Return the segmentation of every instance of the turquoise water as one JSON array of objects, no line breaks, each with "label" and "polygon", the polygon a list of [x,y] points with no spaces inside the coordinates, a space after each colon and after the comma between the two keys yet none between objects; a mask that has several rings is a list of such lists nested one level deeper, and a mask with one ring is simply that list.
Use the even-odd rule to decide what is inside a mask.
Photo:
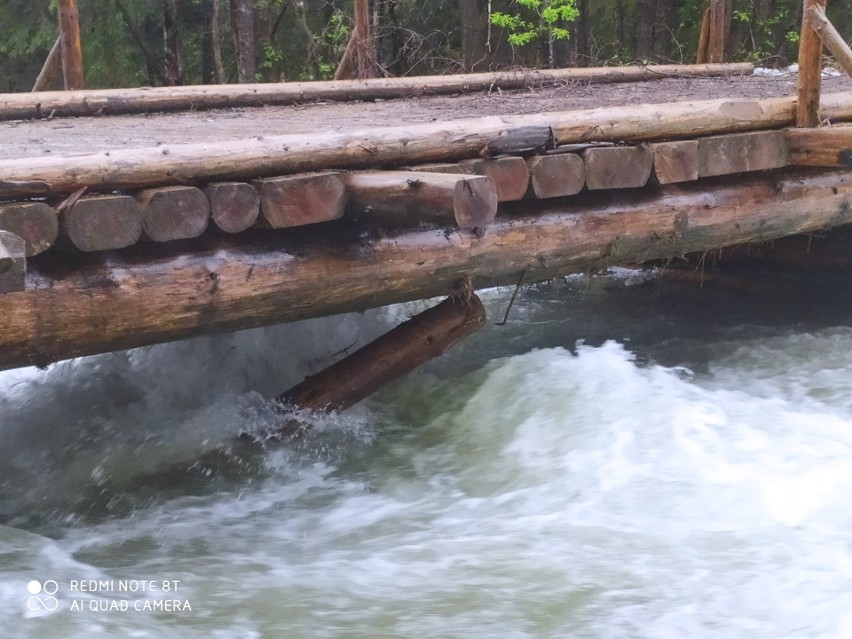
[{"label": "turquoise water", "polygon": [[[838,290],[782,301],[622,276],[608,279],[573,279],[524,291],[504,328],[495,326],[343,415],[313,420],[314,433],[297,444],[256,452],[229,448],[235,434],[274,425],[277,416],[267,399],[327,363],[329,354],[370,339],[416,310],[416,304],[74,361],[43,372],[31,370],[0,373],[0,637],[595,637],[852,637],[852,329]],[[512,290],[494,290],[484,296],[492,320],[500,320]]]}]

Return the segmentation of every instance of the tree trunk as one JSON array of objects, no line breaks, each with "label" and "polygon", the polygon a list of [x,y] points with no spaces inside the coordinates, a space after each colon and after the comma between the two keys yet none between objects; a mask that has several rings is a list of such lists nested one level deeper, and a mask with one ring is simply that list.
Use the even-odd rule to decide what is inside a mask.
[{"label": "tree trunk", "polygon": [[637,0],[636,5],[636,57],[645,61],[649,60],[653,57],[654,51],[654,27],[656,15],[656,8],[657,0]]},{"label": "tree trunk", "polygon": [[486,17],[480,0],[460,0],[460,6],[462,37],[462,60],[465,72],[472,72],[478,64],[484,64],[487,54],[485,47],[486,27],[485,21]]},{"label": "tree trunk", "polygon": [[242,84],[252,83],[256,82],[256,61],[257,53],[256,49],[254,0],[231,0],[231,21],[237,59],[238,80]]},{"label": "tree trunk", "polygon": [[166,84],[170,86],[183,85],[183,67],[180,35],[178,29],[177,0],[163,0],[163,14],[164,20],[163,24],[164,46],[164,75]]},{"label": "tree trunk", "polygon": [[370,0],[354,0],[354,50],[357,74],[358,79],[373,78],[377,76],[371,23]]},{"label": "tree trunk", "polygon": [[212,0],[211,34],[214,69],[214,84],[221,84],[225,82],[226,77],[224,69],[221,46],[221,27],[220,22],[221,4],[221,0]]},{"label": "tree trunk", "polygon": [[821,86],[821,70],[822,42],[818,34],[811,26],[811,21],[807,10],[813,7],[817,7],[825,10],[826,0],[804,0],[799,47],[799,72],[798,77],[796,126],[801,127],[817,127],[821,120],[819,109]]},{"label": "tree trunk", "polygon": [[62,61],[65,90],[71,90],[84,89],[84,73],[80,35],[79,18],[76,0],[59,0],[59,25],[60,29]]}]

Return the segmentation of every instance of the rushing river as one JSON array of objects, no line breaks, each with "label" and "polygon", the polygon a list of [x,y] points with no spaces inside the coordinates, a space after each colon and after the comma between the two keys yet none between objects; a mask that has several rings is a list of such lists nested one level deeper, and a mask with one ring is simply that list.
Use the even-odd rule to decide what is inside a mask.
[{"label": "rushing river", "polygon": [[[366,341],[417,309],[405,306],[84,359],[42,371],[0,373],[0,638],[220,638],[425,637],[718,638],[852,638],[852,306],[836,289],[783,299],[621,279],[573,279],[524,291],[513,308],[508,325],[489,329],[342,416],[314,420],[314,433],[296,445],[221,452],[238,432],[269,429],[277,418],[268,400],[341,350]],[[491,319],[500,320],[512,290],[485,293]]]}]

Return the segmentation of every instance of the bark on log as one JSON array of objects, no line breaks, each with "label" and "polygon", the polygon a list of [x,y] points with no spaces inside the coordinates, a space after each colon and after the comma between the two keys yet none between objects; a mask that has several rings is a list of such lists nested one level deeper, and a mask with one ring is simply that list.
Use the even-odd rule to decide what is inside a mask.
[{"label": "bark on log", "polygon": [[812,129],[786,129],[785,134],[788,147],[790,165],[833,167],[847,167],[852,166],[852,127],[846,126]]},{"label": "bark on log", "polygon": [[701,77],[752,74],[754,66],[748,62],[723,65],[659,65],[512,71],[507,72],[370,79],[366,80],[223,85],[94,90],[69,93],[0,94],[0,120],[69,116],[108,115],[292,104],[325,100],[342,101],[401,98],[415,96],[518,89],[574,82],[612,83],[659,79],[670,77]]},{"label": "bark on log", "polygon": [[698,154],[699,144],[698,140],[679,141],[659,143],[648,145],[653,156],[654,168],[654,174],[658,183],[662,185],[697,180],[699,176],[699,169]]},{"label": "bark on log", "polygon": [[812,27],[820,37],[824,46],[830,51],[836,61],[847,74],[852,76],[852,51],[846,42],[826,16],[823,8],[817,5],[814,5],[808,8],[808,15]]},{"label": "bark on log", "polygon": [[143,229],[142,213],[135,199],[129,196],[110,195],[84,198],[78,201],[60,215],[60,234],[66,241],[79,250],[87,252],[120,249],[133,245],[140,239]]},{"label": "bark on log", "polygon": [[650,151],[644,145],[634,147],[626,147],[592,148],[583,152],[587,187],[591,190],[633,188],[645,186],[649,180],[653,165],[653,157]]},{"label": "bark on log", "polygon": [[375,219],[392,226],[417,225],[423,222],[432,222],[443,225],[453,225],[465,230],[484,229],[495,217],[498,205],[495,182],[489,177],[481,176],[399,171],[382,171],[378,172],[344,174],[343,178],[349,193],[349,208],[357,217],[365,213]]},{"label": "bark on log", "polygon": [[811,26],[809,8],[815,7],[825,10],[826,0],[804,0],[803,15],[799,42],[797,103],[796,126],[801,127],[816,127],[820,122],[821,66],[822,43],[818,34]]},{"label": "bark on log", "polygon": [[204,193],[210,203],[211,217],[217,228],[226,233],[240,233],[255,225],[258,221],[260,210],[260,197],[256,188],[249,184],[237,182],[226,182],[209,184],[204,189]]},{"label": "bark on log", "polygon": [[[74,192],[82,186],[112,190],[117,187],[141,187],[198,181],[235,180],[324,169],[380,166],[462,160],[477,156],[481,148],[507,131],[532,124],[552,126],[558,144],[591,142],[655,140],[784,127],[794,122],[795,99],[787,97],[756,101],[727,99],[598,109],[506,117],[494,117],[311,135],[285,135],[209,144],[194,144],[115,150],[79,156],[26,158],[0,161],[0,192],[7,197],[41,193],[47,188],[54,192]],[[822,111],[834,121],[852,120],[852,93],[824,95]]]},{"label": "bark on log", "polygon": [[725,45],[728,20],[726,0],[711,0],[710,5],[710,16],[708,54],[708,62],[713,63],[723,63],[725,56]]},{"label": "bark on log", "polygon": [[696,64],[706,64],[709,60],[710,19],[711,17],[711,10],[709,6],[704,11],[700,27],[699,39],[696,60]]},{"label": "bark on log", "polygon": [[338,219],[343,216],[347,201],[347,194],[341,174],[337,173],[320,173],[309,175],[300,175],[259,180],[254,183],[260,194],[260,202],[262,217],[261,224],[269,228],[277,229],[326,222]]},{"label": "bark on log", "polygon": [[852,172],[801,170],[772,174],[752,174],[732,180],[719,179],[710,191],[701,182],[651,189],[646,193],[586,193],[556,204],[524,202],[502,205],[507,211],[480,239],[466,233],[422,229],[388,237],[362,238],[355,230],[347,243],[343,226],[332,240],[325,229],[282,234],[205,237],[195,241],[198,251],[190,254],[164,244],[156,257],[140,246],[98,257],[80,256],[83,263],[70,269],[59,260],[39,260],[29,270],[27,292],[8,294],[0,340],[0,368],[49,363],[61,359],[173,340],[207,332],[241,329],[350,311],[442,294],[462,276],[470,276],[476,288],[517,283],[518,273],[527,268],[526,282],[535,282],[596,267],[670,257],[751,241],[760,241],[852,223]]},{"label": "bark on log", "polygon": [[526,163],[530,174],[530,194],[535,197],[541,199],[575,195],[582,190],[586,182],[585,166],[583,160],[578,154],[565,154],[527,157]]},{"label": "bark on log", "polygon": [[12,233],[0,230],[0,294],[25,291],[26,260],[26,245],[23,239]]},{"label": "bark on log", "polygon": [[0,204],[0,230],[11,232],[24,240],[26,244],[26,256],[30,257],[40,254],[55,244],[58,235],[59,225],[58,219],[55,209],[43,203],[10,203],[8,204]]},{"label": "bark on log", "polygon": [[40,92],[49,89],[58,75],[62,67],[62,61],[61,48],[62,36],[60,35],[55,41],[35,82],[33,87],[32,92]]},{"label": "bark on log", "polygon": [[763,131],[739,134],[701,138],[698,142],[698,155],[699,177],[708,177],[753,171],[781,168],[788,165],[788,153],[786,140],[783,131]]},{"label": "bark on log", "polygon": [[65,91],[76,91],[84,88],[84,70],[82,60],[82,53],[80,37],[79,18],[77,6],[77,0],[59,0],[58,9],[61,44],[61,54],[64,78]]},{"label": "bark on log", "polygon": [[486,313],[481,302],[473,291],[452,296],[403,323],[359,350],[315,375],[310,376],[278,398],[282,402],[297,408],[318,411],[332,411],[345,410],[368,397],[382,387],[435,358],[485,325]]},{"label": "bark on log", "polygon": [[142,212],[143,230],[146,238],[156,242],[164,242],[197,237],[203,233],[207,226],[210,215],[209,203],[202,191],[194,187],[177,186],[142,191],[135,196]]}]

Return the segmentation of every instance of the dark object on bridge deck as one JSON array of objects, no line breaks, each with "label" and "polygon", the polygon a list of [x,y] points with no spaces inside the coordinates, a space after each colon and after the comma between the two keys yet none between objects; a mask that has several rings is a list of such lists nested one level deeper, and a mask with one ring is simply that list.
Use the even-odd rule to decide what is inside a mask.
[{"label": "dark object on bridge deck", "polygon": [[500,155],[534,155],[555,148],[556,142],[552,127],[544,125],[545,126],[524,126],[510,130],[500,137],[489,141],[479,154],[483,157],[488,158]]},{"label": "dark object on bridge deck", "polygon": [[260,224],[269,228],[278,229],[337,220],[343,216],[347,200],[346,189],[340,173],[317,173],[256,180],[253,184],[259,192],[262,217]]},{"label": "dark object on bridge deck", "polygon": [[209,201],[212,219],[218,229],[227,233],[237,233],[247,230],[257,223],[260,212],[260,197],[257,190],[250,184],[238,182],[211,183],[204,188],[204,192]]},{"label": "dark object on bridge deck", "polygon": [[43,252],[55,244],[59,229],[59,223],[55,209],[43,203],[28,202],[24,203],[16,203],[0,204],[0,230],[11,232],[23,239],[26,244],[26,254],[28,258]]},{"label": "dark object on bridge deck", "polygon": [[813,129],[789,129],[785,131],[785,135],[789,150],[789,164],[794,165],[820,166],[827,167],[847,167],[852,166],[852,126],[836,126]]},{"label": "dark object on bridge deck", "polygon": [[193,238],[202,234],[207,226],[210,214],[209,203],[201,190],[194,187],[176,186],[142,191],[135,196],[142,212],[144,233],[147,239],[159,242]]},{"label": "dark object on bridge deck", "polygon": [[12,233],[0,230],[0,293],[25,291],[26,259],[26,245],[23,239]]},{"label": "dark object on bridge deck", "polygon": [[592,148],[583,152],[587,185],[590,190],[632,188],[645,186],[650,176],[653,164],[653,156],[649,149],[643,146],[627,147]]},{"label": "dark object on bridge deck", "polygon": [[678,141],[658,143],[649,145],[654,160],[654,172],[657,182],[663,185],[667,184],[692,181],[697,180],[699,176],[698,155],[699,144],[697,140]]},{"label": "dark object on bridge deck", "polygon": [[[363,400],[387,384],[399,378],[440,355],[453,346],[485,326],[486,314],[481,301],[470,288],[465,289],[397,326],[387,333],[319,373],[308,377],[302,382],[280,396],[279,400],[296,408],[323,411],[344,410]],[[294,434],[300,427],[290,424],[284,434]]]},{"label": "dark object on bridge deck", "polygon": [[356,215],[366,212],[389,225],[398,226],[432,222],[443,225],[455,225],[464,230],[483,229],[495,218],[498,204],[495,181],[487,176],[398,171],[382,171],[378,172],[343,174],[349,193],[349,207]]},{"label": "dark object on bridge deck", "polygon": [[698,169],[700,178],[763,170],[781,168],[788,165],[788,150],[783,131],[759,131],[746,133],[702,138],[698,140]]},{"label": "dark object on bridge deck", "polygon": [[86,251],[97,251],[119,249],[133,245],[140,239],[143,229],[142,215],[139,205],[133,197],[116,195],[81,198],[60,215],[60,233],[63,239],[79,250]]},{"label": "dark object on bridge deck", "polygon": [[586,181],[585,165],[580,155],[564,153],[566,154],[535,156],[527,158],[526,162],[530,176],[529,192],[536,198],[542,199],[574,195],[580,192],[584,186]]}]

